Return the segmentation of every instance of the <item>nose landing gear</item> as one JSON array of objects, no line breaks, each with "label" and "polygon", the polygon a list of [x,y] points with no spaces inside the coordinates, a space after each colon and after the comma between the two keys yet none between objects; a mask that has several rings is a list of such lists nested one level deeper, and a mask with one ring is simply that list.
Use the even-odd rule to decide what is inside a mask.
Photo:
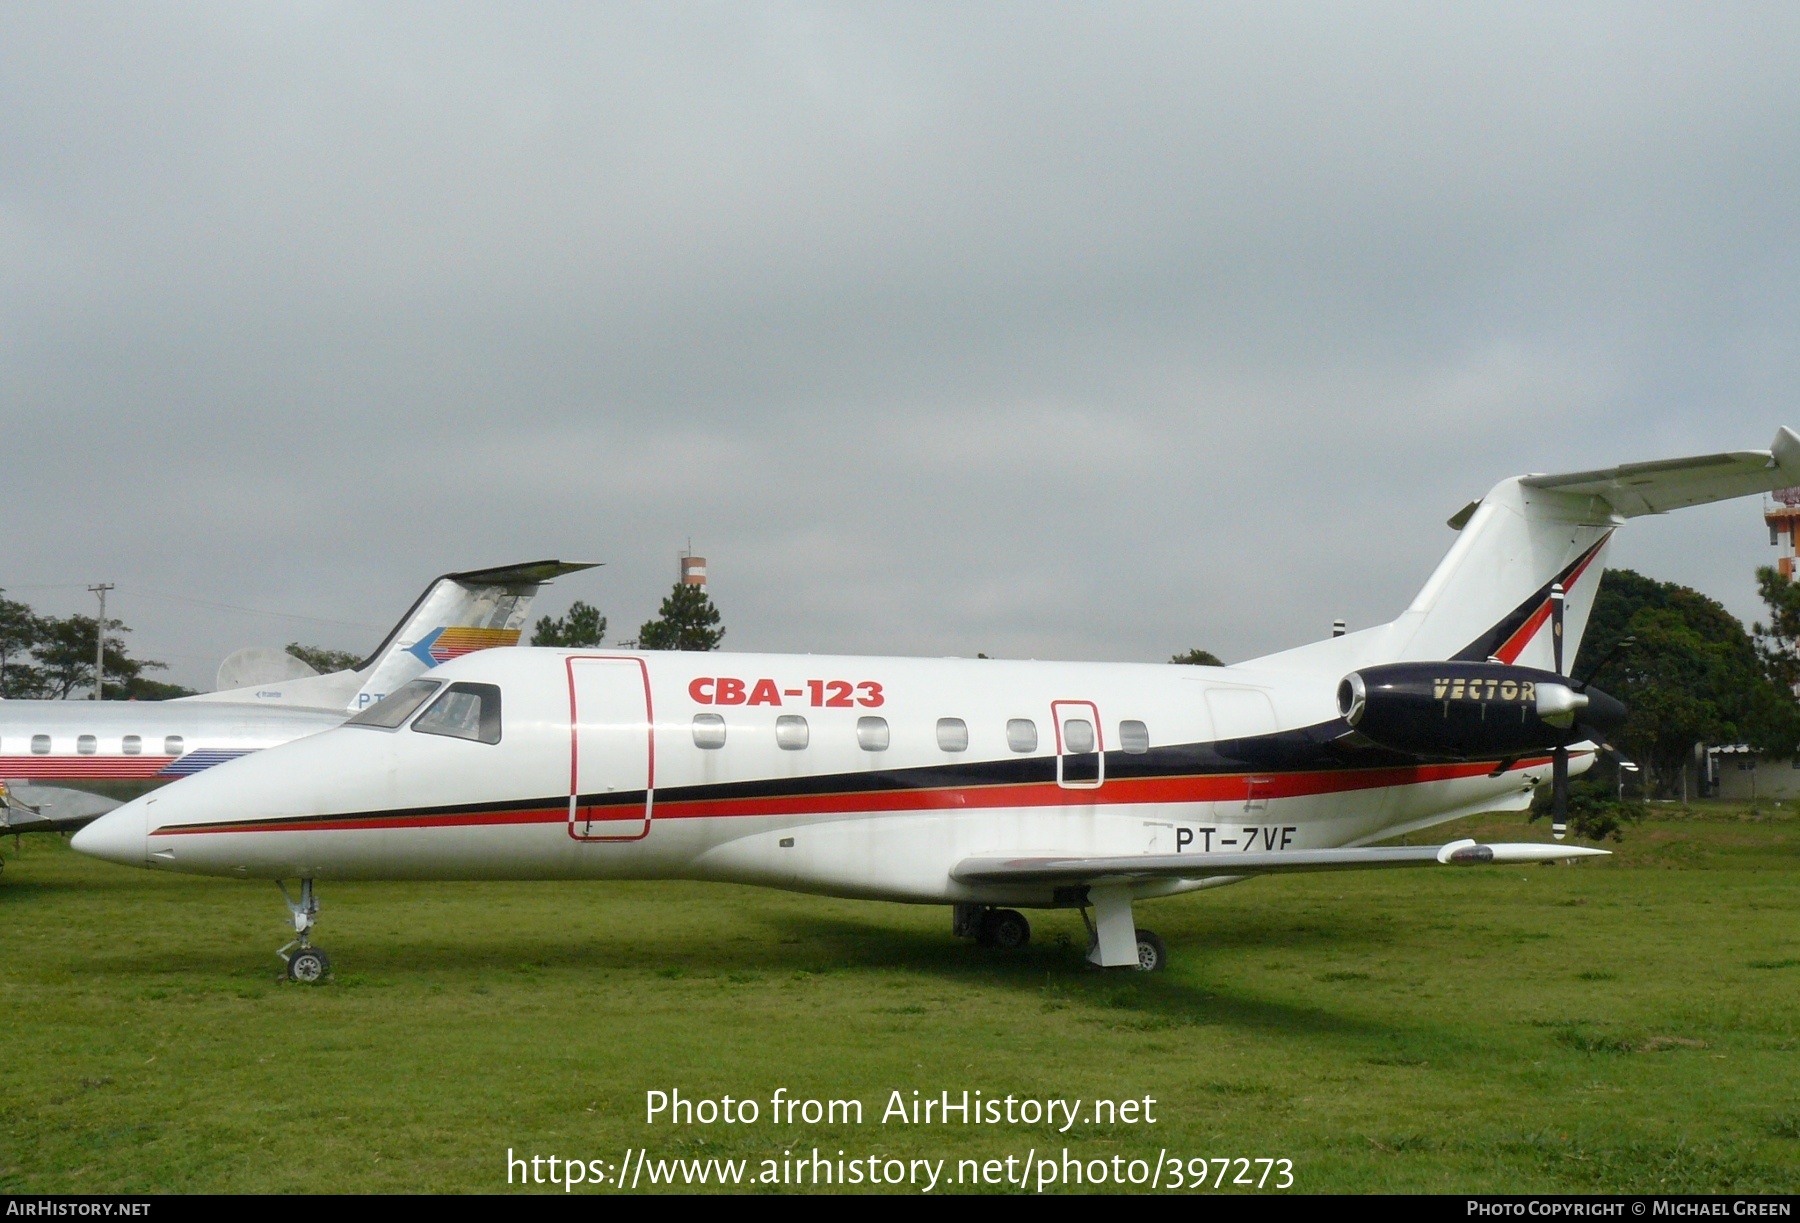
[{"label": "nose landing gear", "polygon": [[277,884],[292,915],[296,937],[277,951],[277,956],[285,962],[287,979],[300,983],[313,984],[321,981],[331,972],[330,960],[323,951],[312,946],[310,936],[319,910],[313,878],[302,878],[300,898],[297,902],[288,892],[283,881],[277,880]]}]

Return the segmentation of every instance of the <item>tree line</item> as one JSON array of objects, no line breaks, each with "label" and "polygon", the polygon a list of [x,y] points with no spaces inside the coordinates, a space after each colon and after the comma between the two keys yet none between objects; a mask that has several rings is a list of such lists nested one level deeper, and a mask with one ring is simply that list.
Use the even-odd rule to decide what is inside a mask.
[{"label": "tree line", "polygon": [[[39,615],[27,604],[6,598],[0,591],[0,696],[9,699],[69,699],[74,693],[92,694],[97,638],[101,630],[96,618],[77,614],[66,617]],[[164,662],[130,657],[123,635],[131,631],[121,620],[109,618],[105,621],[104,670],[104,699],[156,699],[191,694],[191,690],[149,678],[144,672],[166,670]]]},{"label": "tree line", "polygon": [[[648,650],[708,651],[717,649],[725,633],[720,613],[703,588],[678,581],[661,605],[658,614],[640,627],[635,647]],[[608,622],[598,609],[578,599],[563,617],[538,619],[530,644],[534,645],[569,648],[595,648],[603,643]]]}]

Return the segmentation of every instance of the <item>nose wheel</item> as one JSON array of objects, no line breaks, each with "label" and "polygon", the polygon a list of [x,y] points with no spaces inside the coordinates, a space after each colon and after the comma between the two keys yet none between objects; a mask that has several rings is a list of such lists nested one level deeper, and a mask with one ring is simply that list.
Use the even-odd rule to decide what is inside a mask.
[{"label": "nose wheel", "polygon": [[301,881],[300,897],[296,901],[288,892],[283,881],[277,880],[277,884],[292,915],[296,937],[277,951],[277,956],[286,964],[286,978],[299,983],[314,984],[326,979],[331,970],[330,960],[323,951],[312,946],[310,937],[319,909],[313,879],[304,877]]}]

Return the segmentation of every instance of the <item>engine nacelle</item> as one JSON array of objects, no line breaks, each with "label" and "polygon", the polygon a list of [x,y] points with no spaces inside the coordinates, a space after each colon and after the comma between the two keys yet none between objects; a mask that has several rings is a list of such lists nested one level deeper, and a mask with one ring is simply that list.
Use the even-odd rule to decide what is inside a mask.
[{"label": "engine nacelle", "polygon": [[1610,734],[1622,727],[1627,713],[1622,703],[1593,688],[1578,689],[1565,675],[1498,663],[1422,662],[1386,664],[1361,669],[1345,677],[1338,689],[1339,711],[1354,730],[1380,746],[1420,756],[1488,759],[1532,754]]}]

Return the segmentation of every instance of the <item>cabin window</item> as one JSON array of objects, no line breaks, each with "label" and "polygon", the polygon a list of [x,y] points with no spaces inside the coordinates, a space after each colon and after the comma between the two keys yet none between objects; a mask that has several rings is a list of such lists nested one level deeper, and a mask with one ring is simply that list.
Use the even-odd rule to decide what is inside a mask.
[{"label": "cabin window", "polygon": [[397,728],[443,685],[439,680],[419,679],[404,685],[350,719],[346,724],[387,729]]},{"label": "cabin window", "polygon": [[961,752],[967,750],[969,742],[968,730],[965,720],[958,718],[939,718],[936,724],[936,734],[938,745],[944,752]]},{"label": "cabin window", "polygon": [[142,745],[141,737],[137,735],[125,735],[122,740],[122,752],[126,755],[137,755],[141,753]]},{"label": "cabin window", "polygon": [[1038,742],[1037,730],[1034,721],[1030,719],[1016,718],[1007,720],[1006,727],[1007,744],[1010,750],[1019,753],[1028,753],[1036,750]]},{"label": "cabin window", "polygon": [[1119,745],[1126,754],[1144,754],[1148,752],[1150,744],[1148,729],[1144,722],[1136,720],[1124,720],[1119,724]]},{"label": "cabin window", "polygon": [[501,739],[501,693],[497,685],[481,683],[459,682],[450,685],[412,725],[415,732],[456,738],[487,744],[497,744]]},{"label": "cabin window", "polygon": [[165,736],[164,745],[164,754],[170,756],[181,756],[185,750],[184,738],[179,735]]},{"label": "cabin window", "polygon": [[878,716],[867,716],[858,718],[856,730],[859,746],[865,751],[875,752],[887,750],[890,744],[890,730],[886,719]]},{"label": "cabin window", "polygon": [[797,715],[780,715],[776,721],[775,734],[777,745],[784,750],[800,750],[807,747],[809,739],[809,726],[805,717]]},{"label": "cabin window", "polygon": [[92,755],[97,753],[97,737],[91,734],[84,734],[77,737],[76,749],[78,754],[85,755]]},{"label": "cabin window", "polygon": [[1093,724],[1086,719],[1070,718],[1063,722],[1064,753],[1079,754],[1090,753],[1096,751]]},{"label": "cabin window", "polygon": [[46,755],[51,752],[51,736],[44,734],[36,734],[31,737],[30,748],[31,754]]},{"label": "cabin window", "polygon": [[702,713],[694,716],[692,723],[693,742],[697,748],[708,749],[720,749],[726,744],[726,726],[724,718],[719,714]]}]

